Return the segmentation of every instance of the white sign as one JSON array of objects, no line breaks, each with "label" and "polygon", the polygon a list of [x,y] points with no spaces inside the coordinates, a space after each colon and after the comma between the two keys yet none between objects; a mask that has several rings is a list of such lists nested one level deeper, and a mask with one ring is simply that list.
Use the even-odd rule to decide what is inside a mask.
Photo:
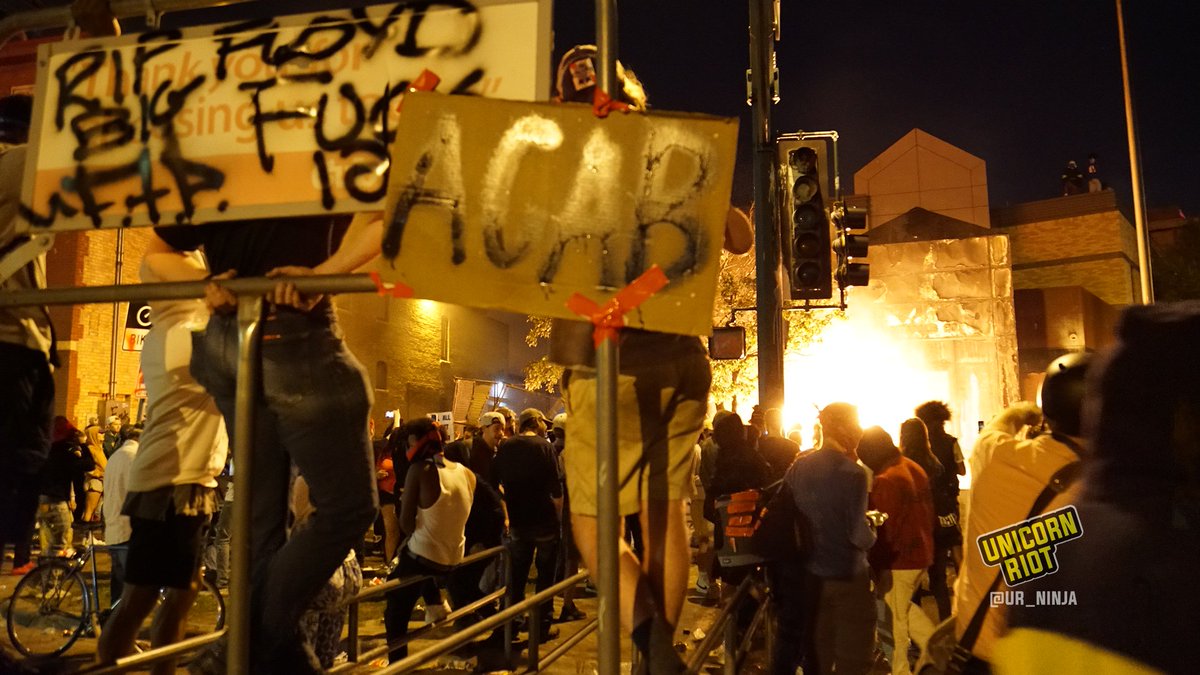
[{"label": "white sign", "polygon": [[202,28],[157,31],[126,37],[41,45],[30,157],[23,193],[25,229],[67,230],[128,225],[167,224],[379,209],[388,185],[389,147],[394,136],[399,98],[426,68],[442,79],[438,91],[525,100],[546,99],[550,83],[550,0],[411,0],[390,4]]}]

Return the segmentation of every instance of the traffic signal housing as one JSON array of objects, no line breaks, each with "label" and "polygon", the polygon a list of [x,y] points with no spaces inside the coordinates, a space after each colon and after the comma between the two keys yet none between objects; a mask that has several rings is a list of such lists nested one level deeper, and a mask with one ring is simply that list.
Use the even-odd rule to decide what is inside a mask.
[{"label": "traffic signal housing", "polygon": [[867,210],[860,207],[840,205],[835,209],[835,219],[837,235],[833,246],[837,261],[835,276],[838,286],[843,289],[853,286],[866,286],[869,282],[869,264],[865,261],[869,251],[869,236],[867,232]]},{"label": "traffic signal housing", "polygon": [[831,299],[833,272],[830,219],[825,200],[830,195],[828,166],[823,142],[792,139],[779,139],[777,151],[780,162],[781,195],[784,261],[788,275],[792,299]]}]

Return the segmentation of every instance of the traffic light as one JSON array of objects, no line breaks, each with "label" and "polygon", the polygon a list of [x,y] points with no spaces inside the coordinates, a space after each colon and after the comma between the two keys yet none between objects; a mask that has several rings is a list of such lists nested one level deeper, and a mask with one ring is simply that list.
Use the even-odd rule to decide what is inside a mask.
[{"label": "traffic light", "polygon": [[783,219],[784,226],[785,260],[793,299],[828,299],[832,297],[832,266],[830,220],[825,205],[826,183],[821,180],[825,162],[821,152],[825,146],[820,142],[781,140],[779,150],[781,164]]},{"label": "traffic light", "polygon": [[867,210],[860,207],[840,206],[835,209],[837,230],[837,237],[833,246],[837,259],[837,266],[835,277],[839,286],[843,289],[852,286],[866,286],[869,282],[869,264],[865,262],[854,262],[853,259],[865,259],[868,255],[869,237],[866,233],[867,225]]}]

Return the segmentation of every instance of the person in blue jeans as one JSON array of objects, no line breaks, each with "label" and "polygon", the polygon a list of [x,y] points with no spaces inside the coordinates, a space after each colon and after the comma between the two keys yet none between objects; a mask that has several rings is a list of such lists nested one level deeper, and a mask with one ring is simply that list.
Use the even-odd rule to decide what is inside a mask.
[{"label": "person in blue jeans", "polygon": [[[345,346],[332,301],[323,295],[304,295],[283,279],[267,297],[267,314],[261,326],[261,389],[258,395],[253,443],[254,483],[238,490],[240,499],[252,499],[252,638],[251,673],[321,673],[320,664],[299,631],[299,618],[374,519],[378,508],[372,450],[367,428],[372,397],[365,370]],[[212,314],[204,331],[194,333],[191,372],[213,397],[230,430],[236,429],[235,400],[238,353],[236,298],[218,282],[237,276],[295,276],[352,272],[378,254],[382,223],[370,216],[347,236],[345,226],[326,216],[156,228],[157,236],[179,251],[203,248],[214,276],[206,300]],[[308,478],[311,501],[317,509],[307,527],[289,539],[285,536],[291,462]],[[198,662],[194,671],[223,672],[223,649],[217,646]]]}]

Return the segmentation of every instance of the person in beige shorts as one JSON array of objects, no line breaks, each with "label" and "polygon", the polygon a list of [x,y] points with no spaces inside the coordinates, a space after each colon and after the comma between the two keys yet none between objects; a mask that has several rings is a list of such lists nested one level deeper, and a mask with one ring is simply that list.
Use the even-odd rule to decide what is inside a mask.
[{"label": "person in beige shorts", "polygon": [[[686,500],[690,495],[694,448],[706,415],[711,373],[705,348],[698,338],[625,328],[620,335],[620,372],[617,384],[619,507],[621,516],[639,514],[645,554],[641,561],[623,539],[619,559],[621,619],[651,674],[683,672],[683,664],[673,647],[674,630],[681,613],[688,581],[689,555]],[[598,571],[597,483],[596,381],[590,324],[556,320],[552,334],[551,359],[567,367],[563,389],[571,422],[563,456],[573,529],[581,557],[594,576]],[[562,57],[556,78],[557,101],[591,103],[595,89],[596,47],[574,47]],[[724,249],[743,254],[752,246],[753,232],[746,214],[732,207],[727,216]],[[619,99],[635,110],[645,109],[644,91],[632,72],[618,65]]]}]

